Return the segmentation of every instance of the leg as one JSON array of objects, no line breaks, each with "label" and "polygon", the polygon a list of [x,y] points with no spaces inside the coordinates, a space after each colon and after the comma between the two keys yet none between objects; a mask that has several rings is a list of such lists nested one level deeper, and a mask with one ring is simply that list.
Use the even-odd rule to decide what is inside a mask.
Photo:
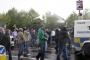
[{"label": "leg", "polygon": [[57,44],[57,56],[56,60],[60,60],[61,53],[63,52],[63,46],[59,44]]},{"label": "leg", "polygon": [[29,50],[28,49],[28,41],[27,41],[25,42],[24,43],[24,48],[23,46],[24,50],[23,48],[24,52],[24,56],[27,57],[28,57]]},{"label": "leg", "polygon": [[25,46],[24,50],[25,48],[25,54],[28,54],[29,53],[28,46],[28,42],[26,40],[24,48]]},{"label": "leg", "polygon": [[69,60],[69,56],[67,46],[65,46],[63,50],[63,56],[64,60]]},{"label": "leg", "polygon": [[40,60],[44,60],[44,53],[42,53],[41,56]]},{"label": "leg", "polygon": [[9,58],[9,60],[12,60],[11,49],[10,47],[8,50]]},{"label": "leg", "polygon": [[18,60],[20,60],[20,56],[23,55],[23,45],[24,47],[23,43],[20,43],[18,46],[18,51],[19,49],[18,54]]},{"label": "leg", "polygon": [[44,60],[45,54],[45,44],[44,42],[41,46],[41,55],[40,60]]},{"label": "leg", "polygon": [[40,49],[38,52],[37,57],[36,55],[36,60],[40,60],[39,59],[41,56],[41,45],[39,45]]},{"label": "leg", "polygon": [[45,51],[46,53],[48,48],[47,44],[47,40],[45,43]]},{"label": "leg", "polygon": [[40,56],[41,58],[41,54],[40,51],[36,57],[36,60],[39,60]]}]

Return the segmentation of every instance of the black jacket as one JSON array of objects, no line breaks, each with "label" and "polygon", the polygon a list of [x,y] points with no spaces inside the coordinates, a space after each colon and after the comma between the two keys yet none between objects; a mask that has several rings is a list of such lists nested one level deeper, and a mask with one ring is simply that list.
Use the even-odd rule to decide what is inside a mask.
[{"label": "black jacket", "polygon": [[10,37],[7,35],[2,34],[1,36],[0,34],[0,45],[1,45],[5,46],[6,50],[9,50],[11,48],[10,41]]}]

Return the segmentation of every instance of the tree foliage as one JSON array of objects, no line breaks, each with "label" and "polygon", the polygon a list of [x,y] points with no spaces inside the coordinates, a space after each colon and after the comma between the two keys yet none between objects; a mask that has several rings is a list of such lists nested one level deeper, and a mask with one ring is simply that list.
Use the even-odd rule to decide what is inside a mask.
[{"label": "tree foliage", "polygon": [[46,23],[45,24],[46,27],[51,28],[51,29],[56,27],[57,23],[58,19],[59,21],[59,16],[55,14],[51,14],[49,11],[47,14],[46,12],[46,16],[42,18],[45,18],[46,22],[45,20]]},{"label": "tree foliage", "polygon": [[74,25],[74,21],[79,19],[78,18],[78,17],[76,13],[72,13],[67,19],[66,22],[68,27],[73,27]]},{"label": "tree foliage", "polygon": [[83,13],[83,19],[86,20],[90,20],[90,11],[87,9],[85,9]]},{"label": "tree foliage", "polygon": [[12,29],[13,25],[16,25],[18,27],[30,27],[35,24],[36,24],[34,27],[38,25],[35,23],[38,22],[33,19],[39,16],[39,14],[33,9],[32,8],[29,12],[23,11],[18,12],[15,8],[13,8],[11,9],[6,13],[0,14],[0,24],[2,25],[6,24],[8,28]]},{"label": "tree foliage", "polygon": [[[69,27],[73,27],[74,25],[74,21],[77,20],[81,20],[79,18],[80,16],[74,12],[75,13],[70,14],[70,15],[66,20],[67,26]],[[90,20],[90,11],[87,9],[86,9],[82,12],[82,16],[81,16],[83,20]]]}]

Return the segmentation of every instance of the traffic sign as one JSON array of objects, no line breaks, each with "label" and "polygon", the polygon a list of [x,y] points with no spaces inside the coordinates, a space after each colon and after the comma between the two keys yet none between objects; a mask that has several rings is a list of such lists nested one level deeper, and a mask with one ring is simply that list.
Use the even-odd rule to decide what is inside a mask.
[{"label": "traffic sign", "polygon": [[4,46],[2,45],[0,45],[0,60],[7,60],[6,55],[6,50]]},{"label": "traffic sign", "polygon": [[77,6],[77,10],[83,10],[83,1],[76,1]]},{"label": "traffic sign", "polygon": [[6,51],[4,47],[0,47],[0,54],[4,54]]}]

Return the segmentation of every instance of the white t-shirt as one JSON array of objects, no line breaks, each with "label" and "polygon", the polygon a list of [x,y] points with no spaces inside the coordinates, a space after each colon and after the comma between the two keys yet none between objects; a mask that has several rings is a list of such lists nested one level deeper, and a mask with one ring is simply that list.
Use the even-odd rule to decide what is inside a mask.
[{"label": "white t-shirt", "polygon": [[13,34],[14,37],[18,36],[17,35],[17,31],[14,31]]},{"label": "white t-shirt", "polygon": [[51,34],[51,36],[55,36],[55,31],[52,31]]}]

